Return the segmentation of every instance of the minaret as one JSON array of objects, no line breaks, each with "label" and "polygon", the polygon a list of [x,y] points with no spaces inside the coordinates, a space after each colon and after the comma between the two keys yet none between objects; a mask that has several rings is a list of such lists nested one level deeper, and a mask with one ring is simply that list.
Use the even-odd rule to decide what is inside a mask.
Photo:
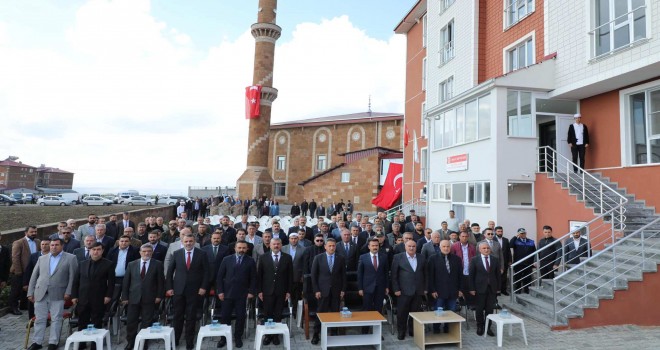
[{"label": "minaret", "polygon": [[253,85],[262,85],[259,119],[249,119],[248,149],[247,154],[247,168],[237,181],[237,191],[240,198],[265,196],[272,197],[274,182],[268,171],[269,136],[272,103],[277,97],[277,89],[272,88],[275,44],[281,33],[281,28],[276,23],[277,0],[259,0],[258,18],[257,22],[251,26],[251,32],[255,40],[255,55],[254,62]]}]

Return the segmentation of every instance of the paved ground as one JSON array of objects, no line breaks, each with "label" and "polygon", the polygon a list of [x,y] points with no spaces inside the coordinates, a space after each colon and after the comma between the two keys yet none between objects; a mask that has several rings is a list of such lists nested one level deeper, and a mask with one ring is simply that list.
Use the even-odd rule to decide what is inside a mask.
[{"label": "paved ground", "polygon": [[[513,337],[509,337],[506,331],[504,338],[503,349],[586,349],[660,349],[660,327],[614,326],[594,328],[587,330],[552,332],[545,326],[532,320],[525,321],[529,346],[525,347],[519,330],[514,328]],[[8,315],[0,318],[0,349],[10,349],[14,350],[23,349],[25,334],[26,315],[20,316]],[[478,337],[475,332],[476,326],[473,320],[469,320],[470,330],[463,326],[463,349],[496,349],[496,337]],[[385,326],[383,349],[409,350],[417,349],[411,338],[407,337],[404,341],[398,341],[395,336],[391,335],[389,325]],[[292,349],[310,350],[315,349],[320,349],[320,346],[315,346],[305,339],[302,330],[294,326],[293,337],[291,341]],[[113,348],[122,350],[126,345],[125,332],[122,332],[122,338],[118,344],[113,337]],[[202,349],[215,349],[217,344],[215,340],[205,340]],[[243,349],[254,349],[254,339],[245,340]],[[165,348],[161,343],[152,345],[148,348],[161,350]],[[268,345],[261,349],[280,349],[284,346]],[[447,345],[430,347],[432,349],[457,348]],[[362,346],[349,348],[358,350],[367,349],[373,349],[373,347]],[[63,334],[60,349],[64,348],[65,338]],[[183,345],[177,349],[186,349]],[[63,332],[67,330],[66,323]],[[254,330],[250,334],[254,337]]]}]

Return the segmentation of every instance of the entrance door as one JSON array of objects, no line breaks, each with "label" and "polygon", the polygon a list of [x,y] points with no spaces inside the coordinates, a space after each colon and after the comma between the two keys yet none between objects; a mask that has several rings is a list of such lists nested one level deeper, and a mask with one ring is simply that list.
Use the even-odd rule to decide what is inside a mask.
[{"label": "entrance door", "polygon": [[[539,124],[539,147],[547,146],[552,148],[556,150],[557,137],[556,124],[556,120],[551,121]],[[544,152],[538,155],[540,156],[539,163],[541,172],[548,172],[552,170],[547,167],[552,166],[546,163],[546,156]],[[556,166],[556,160],[554,163]]]},{"label": "entrance door", "polygon": [[[556,132],[557,148],[555,148],[558,153],[567,159],[572,159],[570,147],[567,142],[568,132],[569,126],[574,122],[573,115],[556,115]],[[560,167],[560,169],[565,170],[564,167]],[[558,157],[560,162],[562,160]]]}]

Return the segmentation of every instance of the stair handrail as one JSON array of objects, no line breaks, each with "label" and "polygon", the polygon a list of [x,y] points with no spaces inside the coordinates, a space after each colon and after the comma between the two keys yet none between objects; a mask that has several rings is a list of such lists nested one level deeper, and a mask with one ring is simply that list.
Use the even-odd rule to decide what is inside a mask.
[{"label": "stair handrail", "polygon": [[[644,231],[648,231],[648,228],[660,222],[660,216],[632,233],[619,239],[597,253],[583,260],[578,264],[566,270],[557,276],[552,280],[553,290],[553,305],[554,323],[557,324],[557,318],[560,313],[584,299],[585,300],[590,295],[598,290],[598,288],[586,294],[586,268],[587,264],[605,254],[612,252],[613,254],[613,259],[614,271],[616,268],[616,256],[615,249],[638,235],[641,235],[641,244],[644,249],[644,240],[645,242]],[[580,278],[584,280],[585,292],[583,296],[578,298],[564,307],[558,310],[558,303],[576,293],[578,289],[560,298],[557,292],[557,283],[568,276],[573,271],[579,271],[580,267],[585,271]],[[620,275],[610,276],[614,279],[630,271],[628,270],[619,274]],[[645,258],[639,263],[643,266]],[[642,254],[644,254],[644,250],[642,249]],[[655,231],[659,230],[651,230]]]},{"label": "stair handrail", "polygon": [[415,207],[413,208],[419,207],[421,210],[422,206],[425,210],[425,206],[419,204],[425,202],[425,200],[421,198],[414,198],[410,200],[409,200],[389,209],[385,212],[388,219],[388,220],[392,218],[390,217],[399,210],[405,211],[406,208]]},{"label": "stair handrail", "polygon": [[[600,220],[605,221],[606,217],[611,217],[611,241],[614,242],[616,238],[615,231],[623,231],[625,227],[624,205],[628,202],[628,199],[597,178],[585,171],[576,164],[562,155],[556,152],[552,147],[546,146],[542,146],[537,148],[540,161],[538,171],[540,173],[551,173],[550,177],[556,177],[556,170],[560,165],[556,161],[558,157],[566,161],[567,186],[570,188],[570,168],[574,166],[578,168],[581,174],[582,180],[582,186],[581,188],[584,192],[585,186],[585,176],[599,185],[601,205],[598,209],[600,214],[587,223],[575,228],[561,237],[555,240],[560,242],[561,258],[561,264],[563,267],[563,244],[565,239],[571,236],[576,232],[581,231]],[[511,302],[516,302],[516,292],[528,287],[540,285],[542,277],[540,273],[541,266],[538,266],[542,259],[540,253],[551,253],[550,249],[556,249],[556,243],[552,243],[517,261],[511,264],[509,268],[509,281],[511,289]],[[532,272],[525,275],[517,275],[519,281],[531,276],[536,275],[527,284],[522,286],[517,291],[515,287],[517,280],[515,271],[517,266],[523,266],[523,264],[528,265],[536,265],[536,272]],[[618,200],[618,204],[614,207],[608,209],[603,204],[603,188],[612,192]],[[615,218],[615,213],[619,215],[618,228]],[[586,200],[586,193],[582,192],[582,198]],[[528,272],[524,270],[523,274]],[[581,176],[577,174],[573,176]],[[576,187],[578,191],[581,189]]]}]

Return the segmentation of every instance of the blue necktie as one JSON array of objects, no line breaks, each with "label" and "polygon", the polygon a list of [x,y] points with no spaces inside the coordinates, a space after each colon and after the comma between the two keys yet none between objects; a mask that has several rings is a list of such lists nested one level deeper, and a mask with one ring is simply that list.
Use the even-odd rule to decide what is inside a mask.
[{"label": "blue necktie", "polygon": [[329,255],[328,260],[329,271],[332,272],[333,268],[333,259],[334,255]]}]

